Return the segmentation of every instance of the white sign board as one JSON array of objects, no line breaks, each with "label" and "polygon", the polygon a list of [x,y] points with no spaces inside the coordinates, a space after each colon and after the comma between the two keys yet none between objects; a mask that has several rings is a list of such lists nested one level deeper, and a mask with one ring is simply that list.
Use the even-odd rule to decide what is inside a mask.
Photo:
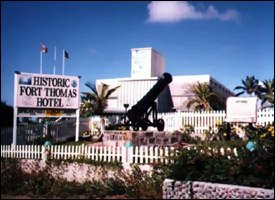
[{"label": "white sign board", "polygon": [[228,122],[238,122],[255,123],[257,120],[257,102],[258,98],[256,97],[229,97],[227,98],[226,107],[226,116],[225,121]]},{"label": "white sign board", "polygon": [[20,108],[46,108],[69,109],[75,109],[79,108],[79,78],[74,76],[66,76],[56,75],[42,74],[22,73],[16,75],[16,98],[17,96],[16,106]]}]

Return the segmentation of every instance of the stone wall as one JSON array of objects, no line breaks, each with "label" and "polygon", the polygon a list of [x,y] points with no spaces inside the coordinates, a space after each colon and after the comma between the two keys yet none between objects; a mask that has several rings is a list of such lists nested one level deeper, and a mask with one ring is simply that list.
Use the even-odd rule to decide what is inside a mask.
[{"label": "stone wall", "polygon": [[126,141],[130,141],[132,142],[134,146],[164,146],[162,145],[169,146],[173,146],[179,144],[181,141],[181,136],[180,132],[173,133],[162,131],[164,132],[156,131],[131,131],[127,130],[129,131],[105,131],[104,133],[103,140],[103,144],[109,146],[120,146],[124,145]]},{"label": "stone wall", "polygon": [[163,199],[274,199],[274,189],[267,189],[250,187],[233,185],[213,183],[199,182],[195,181],[193,182],[189,181],[187,182],[175,181],[171,179],[165,179],[163,186]]}]

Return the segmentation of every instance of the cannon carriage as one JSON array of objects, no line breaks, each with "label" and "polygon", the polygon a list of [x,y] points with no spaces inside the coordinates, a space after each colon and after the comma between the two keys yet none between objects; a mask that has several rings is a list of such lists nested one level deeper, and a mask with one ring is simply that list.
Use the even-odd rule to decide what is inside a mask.
[{"label": "cannon carriage", "polygon": [[[150,126],[157,127],[158,132],[159,131],[163,131],[164,129],[164,120],[162,119],[158,119],[157,116],[157,104],[155,101],[160,94],[165,88],[168,84],[172,82],[172,76],[168,73],[163,73],[162,75],[157,82],[147,93],[147,94],[134,105],[132,107],[129,111],[125,113],[124,118],[125,126],[128,127],[132,127],[134,131],[138,131],[140,127],[144,132]],[[152,114],[152,122],[149,118],[150,114]]]}]

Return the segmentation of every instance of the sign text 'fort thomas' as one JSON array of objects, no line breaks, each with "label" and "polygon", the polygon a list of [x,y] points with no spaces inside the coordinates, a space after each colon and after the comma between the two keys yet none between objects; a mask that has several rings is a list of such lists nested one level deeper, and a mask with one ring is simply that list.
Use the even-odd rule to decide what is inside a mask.
[{"label": "sign text 'fort thomas'", "polygon": [[43,108],[76,109],[79,107],[79,77],[69,76],[54,75],[44,74],[40,74],[22,73],[17,75],[17,81],[16,79],[17,89],[17,101],[16,106],[23,108]]}]

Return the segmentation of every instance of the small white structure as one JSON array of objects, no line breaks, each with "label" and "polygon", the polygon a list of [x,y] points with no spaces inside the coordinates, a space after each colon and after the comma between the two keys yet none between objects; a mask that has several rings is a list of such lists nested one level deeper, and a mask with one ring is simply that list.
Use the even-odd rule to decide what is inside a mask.
[{"label": "small white structure", "polygon": [[131,49],[131,78],[140,78],[144,79],[145,78],[158,77],[162,75],[165,71],[165,60],[163,56],[161,54],[151,47],[146,47],[148,48],[135,48]]}]

